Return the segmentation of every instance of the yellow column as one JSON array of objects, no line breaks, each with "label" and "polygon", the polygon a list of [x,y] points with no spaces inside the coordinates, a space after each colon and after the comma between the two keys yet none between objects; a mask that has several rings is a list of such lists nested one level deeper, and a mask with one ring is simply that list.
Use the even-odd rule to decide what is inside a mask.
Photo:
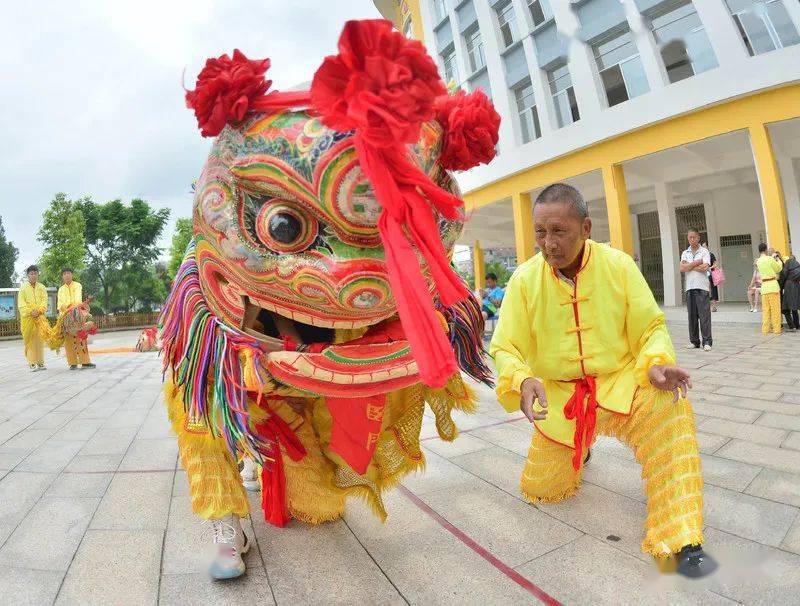
[{"label": "yellow column", "polygon": [[424,33],[422,17],[420,7],[420,0],[401,0],[398,3],[398,11],[400,15],[400,20],[402,25],[403,11],[402,4],[406,5],[411,16],[412,28],[413,37],[415,38],[424,44]]},{"label": "yellow column", "polygon": [[750,138],[759,184],[766,227],[768,244],[785,255],[789,253],[788,221],[780,177],[773,151],[768,130],[765,124],[760,123],[749,127]]},{"label": "yellow column", "polygon": [[514,226],[517,260],[518,266],[535,255],[535,237],[533,224],[532,203],[530,194],[526,192],[512,194]]},{"label": "yellow column", "polygon": [[634,253],[632,231],[629,206],[623,169],[620,164],[602,166],[602,171],[609,224],[611,245],[631,255]]},{"label": "yellow column", "polygon": [[483,250],[480,246],[480,242],[476,240],[473,246],[472,253],[475,280],[474,282],[476,290],[484,288],[485,284],[485,263]]}]

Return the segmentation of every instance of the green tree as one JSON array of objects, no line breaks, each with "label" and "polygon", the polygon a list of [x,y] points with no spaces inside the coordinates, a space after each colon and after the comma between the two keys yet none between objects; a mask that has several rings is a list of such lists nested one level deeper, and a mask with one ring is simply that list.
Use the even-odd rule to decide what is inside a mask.
[{"label": "green tree", "polygon": [[166,298],[168,292],[167,287],[163,279],[166,269],[162,261],[144,268],[138,267],[127,267],[124,271],[123,279],[117,291],[117,298],[120,306],[126,312],[151,311],[161,305]]},{"label": "green tree", "polygon": [[501,286],[505,286],[510,278],[513,272],[500,262],[495,261],[485,265],[485,274],[494,273],[497,277],[498,284]]},{"label": "green tree", "polygon": [[100,204],[87,200],[81,205],[86,220],[87,274],[99,293],[101,306],[108,312],[115,305],[126,309],[131,301],[137,301],[149,287],[145,278],[137,279],[135,275],[148,276],[161,251],[157,244],[169,217],[169,209],[153,209],[147,201],[135,199],[127,206],[119,199]]},{"label": "green tree", "polygon": [[84,261],[86,254],[85,232],[86,224],[82,210],[82,205],[89,199],[78,201],[72,201],[67,198],[64,193],[57,193],[43,216],[43,222],[38,232],[38,240],[45,246],[39,262],[41,273],[41,281],[46,284],[55,285],[60,283],[60,273],[62,268],[69,267],[78,273],[84,266]]},{"label": "green tree", "polygon": [[172,239],[170,251],[170,259],[167,268],[167,273],[170,280],[173,280],[182,262],[187,247],[193,235],[193,226],[191,218],[179,218],[176,223],[175,230]]},{"label": "green tree", "polygon": [[18,255],[18,250],[13,243],[7,240],[4,227],[0,216],[0,287],[11,287],[15,286],[14,281],[14,270]]}]

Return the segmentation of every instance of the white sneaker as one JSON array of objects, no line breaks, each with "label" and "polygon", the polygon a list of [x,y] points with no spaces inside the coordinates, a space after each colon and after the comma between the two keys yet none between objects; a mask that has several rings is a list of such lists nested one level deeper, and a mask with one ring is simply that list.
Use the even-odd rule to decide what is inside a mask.
[{"label": "white sneaker", "polygon": [[246,567],[242,557],[250,549],[250,543],[241,526],[240,519],[232,514],[220,519],[209,521],[213,534],[213,542],[216,552],[214,558],[209,567],[210,576],[216,580],[223,580],[236,578],[242,576],[246,572]]},{"label": "white sneaker", "polygon": [[712,349],[711,345],[707,344],[703,346],[703,350],[706,351],[711,351]]},{"label": "white sneaker", "polygon": [[248,492],[259,492],[261,488],[258,478],[258,467],[255,461],[248,457],[243,458],[243,468],[240,473],[242,479],[243,485]]},{"label": "white sneaker", "polygon": [[696,349],[700,347],[693,345],[695,344],[689,343],[686,345],[686,349]]},{"label": "white sneaker", "polygon": [[29,366],[29,370],[32,372],[37,372],[39,369],[37,365],[35,364],[30,364]]},{"label": "white sneaker", "polygon": [[38,363],[38,369],[41,370],[46,370],[46,367],[44,363],[40,363],[39,365]]}]

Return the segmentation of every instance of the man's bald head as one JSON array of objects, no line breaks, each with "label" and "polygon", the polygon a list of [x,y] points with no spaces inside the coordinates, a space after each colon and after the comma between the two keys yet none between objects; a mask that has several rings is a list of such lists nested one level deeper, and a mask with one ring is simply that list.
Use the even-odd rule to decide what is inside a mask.
[{"label": "man's bald head", "polygon": [[535,200],[534,207],[541,204],[551,204],[556,203],[567,204],[576,217],[582,220],[588,217],[588,206],[583,197],[577,189],[570,185],[563,183],[555,183],[545,188]]}]

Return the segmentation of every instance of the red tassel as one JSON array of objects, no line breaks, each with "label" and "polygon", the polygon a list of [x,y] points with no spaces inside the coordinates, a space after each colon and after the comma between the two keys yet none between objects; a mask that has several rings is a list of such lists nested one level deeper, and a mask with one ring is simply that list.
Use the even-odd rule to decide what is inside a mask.
[{"label": "red tassel", "polygon": [[262,469],[262,508],[267,522],[278,527],[283,527],[291,520],[286,503],[286,487],[285,473],[279,445],[275,444],[272,453],[273,461],[265,463]]}]

